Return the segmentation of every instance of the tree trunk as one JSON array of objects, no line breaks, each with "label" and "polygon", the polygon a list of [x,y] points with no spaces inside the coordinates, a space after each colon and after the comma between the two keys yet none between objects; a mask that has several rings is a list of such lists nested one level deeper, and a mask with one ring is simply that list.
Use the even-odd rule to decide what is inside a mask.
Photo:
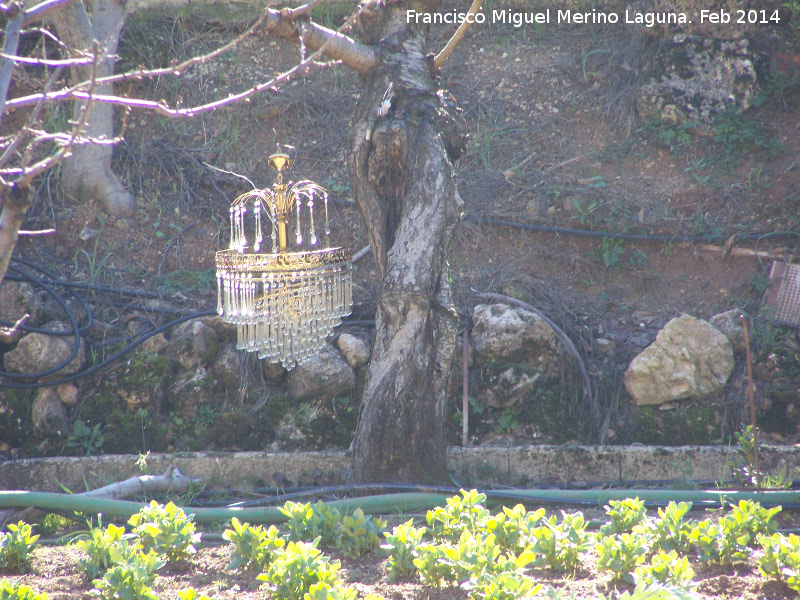
[{"label": "tree trunk", "polygon": [[[66,194],[81,202],[100,200],[110,215],[121,217],[132,216],[135,206],[135,200],[111,169],[112,145],[87,143],[75,146],[70,157],[64,161],[62,168],[62,184]],[[54,16],[53,22],[60,38],[72,49],[85,51],[90,50],[94,41],[98,42],[104,56],[97,68],[96,77],[112,76],[114,69],[114,58],[125,15],[124,3],[119,0],[92,0],[92,22],[90,22],[84,6],[80,1]],[[83,133],[88,138],[111,140],[113,136],[114,107],[110,103],[95,103],[90,107]],[[70,71],[74,82],[91,80],[94,66],[75,66]],[[112,95],[113,91],[111,83],[95,87],[95,94]],[[77,121],[84,108],[83,102],[75,102],[73,119]]]},{"label": "tree trunk", "polygon": [[358,205],[367,226],[374,255],[382,277],[377,304],[375,345],[369,367],[353,446],[352,475],[356,482],[397,482],[442,483],[446,476],[445,400],[454,350],[458,319],[450,300],[446,259],[449,238],[461,204],[456,188],[452,163],[463,151],[465,140],[453,109],[438,93],[425,46],[426,32],[406,24],[405,4],[388,4],[381,26],[366,37],[380,39],[381,63],[361,95],[351,133],[351,180]]}]

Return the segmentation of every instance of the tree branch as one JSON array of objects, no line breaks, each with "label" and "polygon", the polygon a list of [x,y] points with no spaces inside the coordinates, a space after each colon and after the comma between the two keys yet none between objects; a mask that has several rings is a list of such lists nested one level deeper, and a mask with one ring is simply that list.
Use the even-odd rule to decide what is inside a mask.
[{"label": "tree branch", "polygon": [[15,8],[17,12],[7,21],[6,28],[2,52],[4,56],[0,61],[0,122],[1,122],[12,76],[15,66],[15,62],[5,56],[12,56],[16,54],[19,42],[20,33],[24,19],[24,12],[17,4],[12,4],[12,9]]},{"label": "tree branch", "polygon": [[316,51],[321,51],[326,56],[334,60],[338,60],[361,75],[369,73],[378,65],[379,59],[378,53],[372,48],[356,41],[340,32],[329,29],[309,21],[295,21],[296,14],[289,9],[279,11],[267,8],[266,13],[265,29],[273,35],[294,41],[301,40],[306,47]]},{"label": "tree branch", "polygon": [[461,23],[453,35],[442,50],[434,57],[434,65],[435,69],[439,69],[449,56],[472,24],[472,18],[468,15],[475,15],[480,8],[483,0],[474,0],[465,19]]}]

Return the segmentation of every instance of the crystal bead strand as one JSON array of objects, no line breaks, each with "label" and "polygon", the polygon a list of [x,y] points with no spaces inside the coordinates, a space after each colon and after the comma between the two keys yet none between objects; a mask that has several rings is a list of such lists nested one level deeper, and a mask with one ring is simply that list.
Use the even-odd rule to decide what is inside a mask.
[{"label": "crystal bead strand", "polygon": [[296,239],[298,246],[301,246],[303,242],[300,220],[301,204],[301,199],[298,195],[296,198]]},{"label": "crystal bead strand", "polygon": [[260,197],[258,197],[255,202],[254,215],[255,213],[255,233],[254,248],[255,252],[259,252],[261,244],[263,240],[261,217],[262,202]]},{"label": "crystal bead strand", "polygon": [[308,203],[307,204],[309,212],[310,230],[310,243],[312,246],[317,244],[317,239],[315,230],[313,209],[314,203],[314,194],[313,189],[309,195]]}]

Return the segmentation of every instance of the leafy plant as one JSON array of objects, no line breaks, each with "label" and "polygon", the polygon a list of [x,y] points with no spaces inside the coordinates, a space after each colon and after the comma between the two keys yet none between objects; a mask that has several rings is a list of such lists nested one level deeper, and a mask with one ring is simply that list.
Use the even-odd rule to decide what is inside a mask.
[{"label": "leafy plant", "polygon": [[302,504],[303,503],[286,502],[284,507],[279,510],[288,517],[287,525],[289,530],[288,536],[291,541],[301,541],[321,537],[321,545],[325,546],[334,544],[338,533],[338,529],[341,521],[341,512],[337,509],[328,507],[323,501],[319,501],[312,507],[310,503]]},{"label": "leafy plant", "polygon": [[493,573],[479,579],[471,579],[461,587],[469,591],[469,597],[473,600],[521,600],[531,598],[537,595],[543,586],[535,583],[522,573],[504,571],[499,573]]},{"label": "leafy plant", "polygon": [[375,551],[380,545],[380,535],[386,526],[386,520],[364,514],[362,508],[357,508],[352,515],[348,515],[341,518],[335,543],[345,556],[352,557],[358,557],[365,553]]},{"label": "leafy plant", "polygon": [[497,542],[503,549],[517,553],[522,552],[529,544],[531,530],[540,525],[545,515],[545,510],[541,508],[535,511],[528,511],[523,505],[519,504],[511,508],[503,507],[502,512],[488,518],[485,524],[486,532],[494,534]]},{"label": "leafy plant", "polygon": [[705,520],[698,523],[689,531],[688,538],[690,543],[697,551],[699,560],[703,562],[725,562],[723,555],[723,550],[721,542],[722,538],[722,531],[719,525],[708,520]]},{"label": "leafy plant", "polygon": [[151,586],[155,576],[155,571],[163,567],[166,561],[151,551],[146,554],[140,551],[134,546],[123,545],[114,545],[110,550],[112,566],[106,570],[102,578],[93,580],[95,587],[89,593],[105,600],[158,600],[158,596],[153,591]]},{"label": "leafy plant", "polygon": [[391,533],[387,532],[383,534],[386,539],[386,543],[380,547],[390,553],[386,564],[389,580],[408,577],[414,574],[417,570],[413,560],[418,557],[418,548],[427,529],[426,527],[414,527],[412,518],[406,522],[395,527]]},{"label": "leafy plant", "polygon": [[102,433],[102,423],[97,423],[91,430],[82,420],[78,420],[73,424],[73,429],[67,440],[67,447],[81,449],[84,456],[94,455],[99,453],[105,441],[104,435]]},{"label": "leafy plant", "polygon": [[227,568],[230,570],[239,569],[253,570],[266,568],[277,550],[283,547],[285,543],[278,530],[274,525],[265,531],[261,525],[253,527],[248,523],[242,523],[234,516],[231,521],[231,529],[226,529],[223,533],[223,538],[231,544],[233,548],[231,556],[231,561]]},{"label": "leafy plant", "polygon": [[351,588],[333,587],[327,583],[321,582],[311,586],[309,590],[304,596],[304,600],[356,600],[357,596],[357,591]]},{"label": "leafy plant", "polygon": [[5,579],[0,580],[0,600],[47,600],[49,596],[45,593],[35,593],[29,586],[18,583],[12,583]]},{"label": "leafy plant", "polygon": [[302,600],[306,594],[310,592],[312,586],[321,583],[325,583],[332,587],[340,585],[341,581],[337,574],[340,567],[339,561],[330,561],[317,547],[320,541],[318,536],[312,543],[290,541],[283,549],[277,552],[267,571],[258,575],[257,579],[266,582],[266,588],[277,598],[284,600]]},{"label": "leafy plant", "polygon": [[692,502],[683,502],[677,503],[670,501],[665,509],[658,508],[659,519],[649,520],[643,525],[652,536],[652,545],[654,549],[660,549],[668,552],[674,550],[681,554],[688,552],[691,546],[689,535],[693,525],[685,520],[686,515],[692,507]]},{"label": "leafy plant", "polygon": [[482,528],[490,513],[482,504],[486,500],[486,495],[474,489],[468,492],[461,489],[461,496],[454,496],[447,499],[445,507],[438,507],[427,512],[426,519],[430,531],[436,539],[448,539],[456,541],[464,530],[476,532]]},{"label": "leafy plant", "polygon": [[759,570],[764,576],[771,577],[780,581],[784,581],[788,586],[796,591],[800,592],[800,538],[794,534],[784,535],[777,533],[770,536],[764,535],[759,535],[758,540],[764,550],[764,554],[759,560]]},{"label": "leafy plant", "polygon": [[646,517],[646,510],[644,502],[637,497],[617,501],[611,500],[605,507],[606,515],[610,518],[610,522],[605,525],[601,526],[600,531],[603,535],[611,535],[619,533],[628,533],[632,532],[635,526],[643,523]]},{"label": "leafy plant", "polygon": [[638,583],[633,591],[627,591],[617,597],[613,600],[697,600],[698,596],[693,591],[672,586],[655,584],[647,586]]},{"label": "leafy plant", "polygon": [[80,567],[91,581],[103,574],[112,563],[111,554],[112,547],[119,544],[125,539],[130,539],[130,535],[126,536],[124,527],[119,527],[110,523],[107,528],[102,528],[102,520],[99,527],[90,527],[89,532],[80,536],[76,541],[76,547],[88,554],[88,558],[83,558],[79,560]]},{"label": "leafy plant", "polygon": [[152,549],[156,554],[165,556],[170,563],[196,553],[196,548],[195,544],[199,542],[200,534],[195,533],[195,526],[193,522],[193,515],[186,515],[182,509],[171,502],[166,505],[159,505],[154,499],[150,505],[141,509],[137,514],[132,516],[128,522],[140,546],[145,552]]},{"label": "leafy plant", "polygon": [[692,587],[694,572],[686,556],[680,557],[674,550],[667,552],[660,550],[651,557],[649,564],[643,564],[635,569],[633,580],[646,586],[656,583],[680,587]]},{"label": "leafy plant", "polygon": [[577,567],[580,563],[580,555],[588,546],[591,538],[585,529],[586,525],[582,512],[566,513],[562,512],[562,522],[558,522],[555,516],[542,521],[542,525],[533,529],[531,534],[532,543],[529,549],[537,555],[536,566],[545,564],[555,571],[563,571]]},{"label": "leafy plant", "polygon": [[2,568],[12,570],[23,574],[29,565],[31,551],[36,545],[39,535],[32,535],[32,526],[20,520],[17,524],[8,524],[8,531],[4,533],[0,533],[0,565]]},{"label": "leafy plant", "polygon": [[417,557],[413,559],[413,563],[417,570],[424,585],[439,588],[445,582],[452,584],[456,579],[451,566],[444,562],[445,550],[446,547],[453,547],[446,544],[441,544],[425,543],[418,548]]},{"label": "leafy plant", "polygon": [[648,548],[646,541],[642,536],[630,533],[623,533],[616,535],[601,536],[595,546],[597,557],[597,566],[599,571],[612,571],[616,579],[622,579],[630,583],[634,583],[633,571],[645,561]]},{"label": "leafy plant", "polygon": [[208,595],[198,593],[194,588],[186,588],[186,589],[178,591],[178,600],[212,600]]}]

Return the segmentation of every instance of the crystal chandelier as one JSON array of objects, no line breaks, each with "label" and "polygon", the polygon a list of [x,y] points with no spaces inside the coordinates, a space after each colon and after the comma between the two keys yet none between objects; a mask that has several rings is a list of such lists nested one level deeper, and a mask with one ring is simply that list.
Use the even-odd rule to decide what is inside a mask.
[{"label": "crystal chandelier", "polygon": [[[272,189],[255,189],[236,198],[231,207],[231,237],[229,249],[216,252],[218,288],[218,312],[224,320],[237,326],[237,349],[258,352],[258,356],[291,369],[319,351],[332,331],[352,309],[351,257],[346,250],[329,246],[328,194],[320,185],[309,181],[283,183],[283,172],[291,167],[291,157],[279,152],[268,157],[269,163],[278,173]],[[318,237],[317,226],[324,215],[323,241]],[[294,244],[290,243],[288,230],[294,220]]]}]

